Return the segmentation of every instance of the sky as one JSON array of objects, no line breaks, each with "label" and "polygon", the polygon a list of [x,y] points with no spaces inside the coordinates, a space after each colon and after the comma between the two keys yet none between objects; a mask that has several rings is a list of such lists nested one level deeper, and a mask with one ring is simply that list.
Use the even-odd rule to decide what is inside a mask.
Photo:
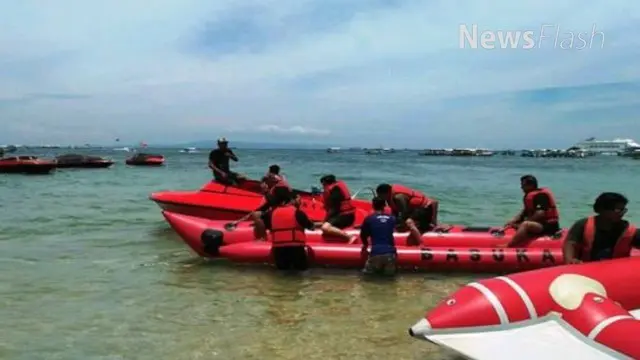
[{"label": "sky", "polygon": [[[519,1],[427,0],[156,0],[147,2],[116,0],[62,0],[49,4],[33,0],[0,2],[0,144],[110,144],[117,138],[126,143],[171,144],[226,137],[231,141],[316,143],[342,146],[434,148],[445,147],[475,147],[498,148],[567,147],[584,138],[640,138],[640,4],[637,0],[581,1],[523,0]],[[471,33],[474,25],[487,36],[529,31],[535,45],[527,50],[523,39],[513,48],[471,46],[468,36],[461,47],[461,26]],[[569,32],[582,33],[588,44],[568,44]]]}]

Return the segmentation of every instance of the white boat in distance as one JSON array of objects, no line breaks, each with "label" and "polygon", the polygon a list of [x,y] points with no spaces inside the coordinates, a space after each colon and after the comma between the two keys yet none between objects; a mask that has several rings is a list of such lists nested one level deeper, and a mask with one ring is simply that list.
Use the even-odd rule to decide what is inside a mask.
[{"label": "white boat in distance", "polygon": [[631,139],[626,139],[618,138],[611,140],[597,140],[593,137],[577,143],[570,148],[578,148],[583,150],[601,155],[620,155],[634,148],[640,148],[640,144]]},{"label": "white boat in distance", "polygon": [[184,149],[180,150],[180,153],[198,153],[198,152],[197,148],[193,147],[188,147],[186,148],[182,148]]}]

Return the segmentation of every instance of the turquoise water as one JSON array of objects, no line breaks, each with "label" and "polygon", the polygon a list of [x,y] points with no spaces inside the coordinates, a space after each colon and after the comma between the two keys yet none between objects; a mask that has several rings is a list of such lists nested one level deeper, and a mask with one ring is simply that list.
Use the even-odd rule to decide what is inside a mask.
[{"label": "turquoise water", "polygon": [[[159,150],[167,156],[166,168],[136,168],[123,165],[125,154],[107,154],[119,161],[113,168],[101,170],[60,170],[49,176],[0,175],[0,320],[3,330],[0,337],[0,359],[333,359],[346,358],[451,359],[431,344],[408,337],[407,330],[431,305],[474,277],[436,274],[403,274],[394,282],[364,281],[353,271],[315,269],[300,277],[284,276],[266,268],[203,262],[190,253],[164,221],[156,205],[147,199],[150,192],[166,189],[196,189],[209,179],[205,154],[181,154],[174,150]],[[520,176],[531,172],[556,193],[564,227],[590,212],[590,204],[600,191],[620,191],[630,197],[629,220],[640,221],[638,180],[640,162],[616,157],[600,157],[585,159],[545,159],[510,157],[478,158],[420,157],[411,152],[374,156],[357,153],[330,154],[320,151],[237,150],[241,160],[236,169],[257,178],[269,164],[278,162],[296,187],[308,189],[323,173],[332,172],[346,180],[353,190],[386,181],[414,186],[441,200],[441,222],[477,225],[501,225],[521,207]]]}]

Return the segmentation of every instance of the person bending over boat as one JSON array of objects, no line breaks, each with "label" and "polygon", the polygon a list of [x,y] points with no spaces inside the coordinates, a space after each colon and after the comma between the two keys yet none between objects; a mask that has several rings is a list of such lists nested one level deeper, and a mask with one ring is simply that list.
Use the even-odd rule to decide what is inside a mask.
[{"label": "person bending over boat", "polygon": [[338,237],[346,242],[354,242],[356,237],[348,234],[342,230],[355,224],[355,213],[356,209],[352,202],[350,192],[346,184],[342,181],[337,180],[335,176],[330,174],[322,177],[320,181],[323,187],[323,200],[326,213],[325,220],[321,227],[323,235],[333,236]]},{"label": "person bending over boat", "polygon": [[[263,204],[248,216],[254,220],[254,222],[262,217],[263,213],[279,205],[282,201],[282,197],[286,197],[287,202],[299,202],[299,197],[294,194],[292,189],[284,179],[280,178],[279,180],[270,182],[262,188],[265,192]],[[277,194],[281,194],[278,197]]]},{"label": "person bending over boat", "polygon": [[211,151],[209,155],[209,160],[208,167],[212,170],[215,181],[223,184],[230,185],[238,184],[241,181],[245,179],[245,177],[237,173],[230,170],[230,160],[237,162],[238,158],[228,146],[228,142],[226,138],[222,137],[217,140],[218,148]]},{"label": "person bending over boat", "polygon": [[512,227],[518,229],[512,239],[505,247],[515,247],[535,237],[546,235],[553,235],[560,230],[559,221],[559,214],[554,196],[548,188],[539,188],[537,179],[532,175],[525,175],[520,178],[521,188],[524,193],[523,201],[524,205],[522,210],[511,220],[505,226],[505,228]]},{"label": "person bending over boat", "polygon": [[374,274],[393,275],[397,272],[396,263],[397,255],[394,238],[394,233],[396,225],[396,220],[395,216],[384,213],[386,203],[385,199],[378,197],[372,198],[372,205],[374,213],[365,218],[362,224],[360,234],[360,238],[362,242],[362,249],[365,253],[369,245],[369,239],[371,239],[371,248],[364,268],[363,273],[368,274]]},{"label": "person bending over boat", "polygon": [[575,222],[569,230],[563,249],[565,263],[576,263],[596,261],[615,258],[629,257],[633,247],[640,248],[640,233],[634,225],[623,219],[627,211],[626,206],[628,202],[627,198],[618,193],[604,192],[597,197],[593,205],[593,210],[597,215],[581,219]]},{"label": "person bending over boat", "polygon": [[256,236],[257,240],[266,238],[266,230],[270,230],[272,243],[272,253],[276,267],[280,270],[292,270],[305,271],[308,267],[308,263],[306,249],[306,238],[305,229],[314,230],[315,225],[307,216],[303,211],[298,208],[299,203],[290,201],[290,192],[285,188],[279,187],[274,190],[274,200],[277,205],[271,210],[264,212],[260,219],[256,223],[255,231],[264,231],[260,236]]},{"label": "person bending over boat", "polygon": [[264,193],[267,194],[276,186],[278,186],[282,184],[286,184],[286,186],[289,186],[286,180],[283,175],[280,175],[280,167],[276,164],[269,166],[269,168],[265,175],[262,177],[260,185]]},{"label": "person bending over boat", "polygon": [[433,229],[437,224],[437,215],[438,201],[428,197],[423,193],[398,184],[393,185],[384,183],[379,185],[376,189],[377,196],[383,198],[389,206],[394,214],[398,219],[398,226],[408,228],[410,233],[407,240],[409,245],[420,245],[422,234]]}]

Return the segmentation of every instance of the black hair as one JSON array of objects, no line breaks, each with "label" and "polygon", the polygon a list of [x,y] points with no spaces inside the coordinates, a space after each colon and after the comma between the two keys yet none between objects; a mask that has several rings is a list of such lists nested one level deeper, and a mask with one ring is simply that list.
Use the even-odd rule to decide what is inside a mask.
[{"label": "black hair", "polygon": [[618,205],[622,205],[626,206],[628,199],[623,195],[618,193],[612,192],[604,192],[599,195],[594,202],[593,207],[594,212],[599,214],[605,211],[615,210]]},{"label": "black hair", "polygon": [[332,184],[337,182],[335,175],[331,174],[327,174],[329,175],[323,175],[325,176],[321,177],[320,182],[323,184]]},{"label": "black hair", "polygon": [[292,199],[292,195],[290,190],[288,188],[284,187],[275,187],[273,191],[274,200],[279,204],[283,204],[287,202]]},{"label": "black hair", "polygon": [[270,173],[278,175],[280,171],[280,169],[279,165],[274,164],[274,165],[269,166],[269,171]]},{"label": "black hair", "polygon": [[382,198],[378,197],[374,197],[372,200],[372,205],[373,209],[377,211],[383,211],[386,205],[386,201]]},{"label": "black hair", "polygon": [[376,189],[376,193],[379,194],[389,194],[391,191],[392,187],[390,184],[382,183],[384,184],[379,184]]},{"label": "black hair", "polygon": [[536,188],[538,188],[538,181],[535,176],[528,174],[529,175],[525,175],[520,178],[521,183],[526,185],[530,185]]}]

